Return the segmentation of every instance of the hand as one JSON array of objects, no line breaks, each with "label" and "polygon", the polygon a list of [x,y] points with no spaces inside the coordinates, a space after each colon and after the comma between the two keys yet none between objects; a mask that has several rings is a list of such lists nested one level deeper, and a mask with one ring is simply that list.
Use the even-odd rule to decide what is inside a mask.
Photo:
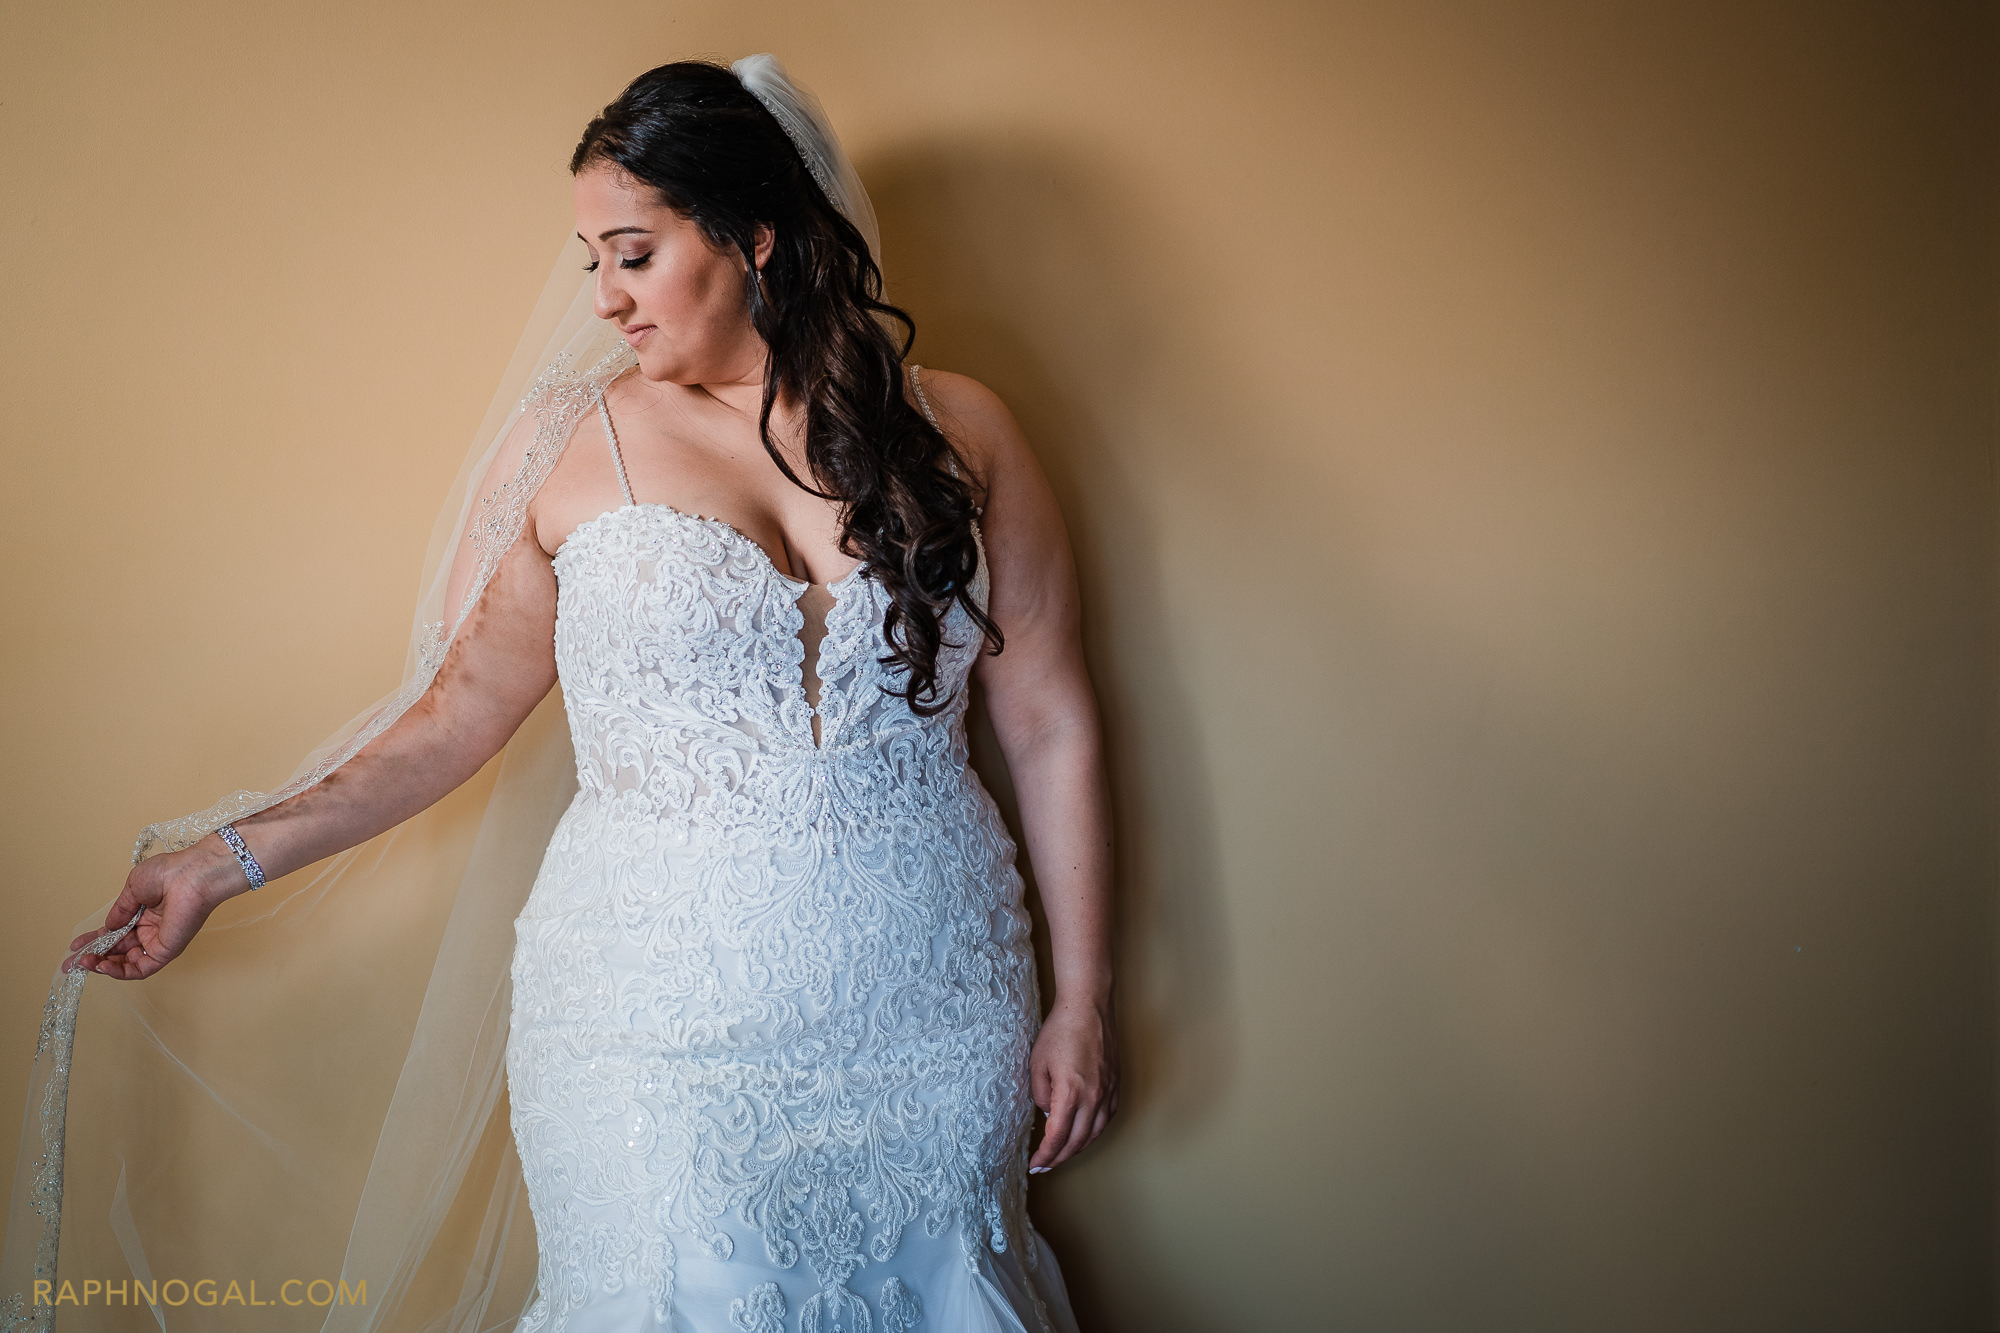
[{"label": "hand", "polygon": [[1030,1057],[1032,1097],[1046,1115],[1042,1139],[1030,1159],[1030,1172],[1043,1172],[1077,1154],[1100,1134],[1117,1107],[1117,1068],[1116,1035],[1108,1004],[1068,1003],[1059,998],[1041,1028]]},{"label": "hand", "polygon": [[[74,938],[64,965],[128,981],[152,976],[182,952],[215,908],[230,895],[226,888],[229,869],[242,881],[241,868],[218,837],[211,835],[184,851],[151,856],[134,867],[106,918],[104,930],[113,930],[128,924],[136,912],[144,912],[137,925],[101,957],[79,952],[103,931],[87,932]],[[210,843],[222,849],[223,865]]]}]

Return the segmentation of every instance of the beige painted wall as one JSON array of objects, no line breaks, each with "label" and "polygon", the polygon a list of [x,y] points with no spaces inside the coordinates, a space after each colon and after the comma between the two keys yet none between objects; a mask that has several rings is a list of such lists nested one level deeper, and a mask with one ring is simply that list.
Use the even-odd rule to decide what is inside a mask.
[{"label": "beige painted wall", "polygon": [[114,892],[135,829],[276,773],[395,677],[429,520],[569,222],[564,156],[587,115],[659,60],[773,49],[826,100],[876,197],[893,291],[920,320],[917,360],[979,376],[1011,403],[1057,484],[1079,548],[1117,770],[1128,1087],[1113,1130],[1035,1191],[1090,1333],[1274,1329],[1989,1328],[1994,1180],[1993,459],[1996,378],[1992,25],[1986,5],[905,3],[147,5],[69,0],[0,9],[0,368],[9,523],[0,863],[12,966],[0,988],[0,1106],[18,1105],[44,984],[72,922]]}]

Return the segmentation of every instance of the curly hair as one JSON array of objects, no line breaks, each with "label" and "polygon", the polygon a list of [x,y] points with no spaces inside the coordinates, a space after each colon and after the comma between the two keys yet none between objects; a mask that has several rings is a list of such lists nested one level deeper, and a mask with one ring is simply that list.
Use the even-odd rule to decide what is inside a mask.
[{"label": "curly hair", "polygon": [[[883,665],[908,673],[901,689],[887,689],[922,717],[942,711],[937,661],[951,604],[961,604],[993,654],[1002,650],[1002,634],[969,592],[979,558],[973,525],[980,514],[967,469],[951,442],[904,397],[902,364],[916,336],[909,313],[882,300],[882,274],[861,233],[828,199],[776,118],[724,65],[680,60],[641,74],[586,127],[570,161],[572,174],[607,163],[651,187],[674,213],[695,223],[716,248],[741,252],[746,261],[744,299],[751,324],[769,347],[758,429],[766,451],[793,485],[839,505],[842,551],[865,562],[865,574],[888,592]],[[799,477],[771,440],[769,418],[781,391],[804,405],[804,456],[812,485]],[[770,225],[776,240],[760,275],[754,257],[757,225]],[[904,326],[900,348],[891,336],[890,319]]]}]

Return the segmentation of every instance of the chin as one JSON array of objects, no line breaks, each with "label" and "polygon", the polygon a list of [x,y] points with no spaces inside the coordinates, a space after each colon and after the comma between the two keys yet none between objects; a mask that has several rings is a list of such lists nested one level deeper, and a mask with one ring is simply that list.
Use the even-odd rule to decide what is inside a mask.
[{"label": "chin", "polygon": [[638,368],[642,377],[657,382],[687,383],[684,377],[684,367],[641,351],[636,353]]}]

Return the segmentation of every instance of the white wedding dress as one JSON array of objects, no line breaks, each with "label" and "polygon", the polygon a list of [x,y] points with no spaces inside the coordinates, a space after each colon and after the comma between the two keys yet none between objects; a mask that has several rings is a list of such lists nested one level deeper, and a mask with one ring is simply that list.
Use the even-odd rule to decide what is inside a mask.
[{"label": "white wedding dress", "polygon": [[[556,830],[517,925],[506,1063],[512,1122],[539,1243],[538,1281],[518,1333],[1076,1333],[1056,1259],[1024,1210],[1032,1113],[1027,1062],[1039,1020],[1035,965],[1012,841],[966,757],[965,687],[981,638],[961,607],[947,620],[939,677],[952,703],[928,719],[881,690],[885,592],[860,569],[834,584],[817,663],[818,709],[806,700],[803,583],[781,573],[758,545],[727,524],[632,498],[602,395],[596,409],[627,503],[580,525],[558,551],[555,650],[581,786]],[[984,553],[973,595],[985,603]]]}]

